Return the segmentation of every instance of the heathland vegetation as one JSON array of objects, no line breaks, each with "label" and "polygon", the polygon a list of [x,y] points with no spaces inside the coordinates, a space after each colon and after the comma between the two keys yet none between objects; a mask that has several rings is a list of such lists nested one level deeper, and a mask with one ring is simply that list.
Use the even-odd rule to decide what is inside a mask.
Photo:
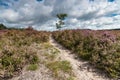
[{"label": "heathland vegetation", "polygon": [[113,77],[116,78],[120,77],[120,32],[119,30],[115,31],[101,30],[102,31],[88,30],[66,30],[62,31],[57,31],[53,32],[53,36],[55,40],[66,48],[72,51],[73,51],[74,54],[75,52],[78,57],[88,61],[97,68],[105,72],[109,77]]},{"label": "heathland vegetation", "polygon": [[31,47],[33,43],[40,44],[46,42],[48,42],[49,38],[49,36],[48,32],[38,31],[27,29],[23,30],[1,30],[0,33],[0,77],[1,77],[5,79],[5,78],[9,78],[20,73],[24,66],[30,64],[32,67],[28,67],[33,70],[33,67],[36,68],[37,62],[38,64],[39,59],[37,55],[37,52],[33,50],[32,49]]},{"label": "heathland vegetation", "polygon": [[[52,73],[53,77],[61,79],[66,80],[66,78],[63,78],[63,76],[59,74],[59,72],[66,73],[68,73],[70,76],[72,73],[72,68],[70,62],[69,62],[65,60],[58,60],[60,59],[56,57],[58,53],[61,53],[56,49],[49,43],[50,41],[50,35],[60,44],[71,51],[72,52],[80,58],[87,61],[92,65],[98,69],[104,71],[109,77],[116,78],[120,78],[120,31],[118,30],[78,30],[80,29],[74,30],[63,30],[51,32],[39,31],[34,30],[32,27],[28,27],[27,29],[16,29],[12,28],[10,29],[1,24],[0,27],[1,31],[0,29],[0,77],[2,77],[4,79],[13,77],[14,75],[18,75],[26,65],[29,65],[27,69],[30,70],[35,70],[38,68],[38,64],[44,64]],[[36,47],[38,48],[39,46],[39,49],[32,49],[35,48],[34,44],[40,44]],[[69,75],[67,79],[71,80],[74,80],[72,79],[73,78],[69,79]],[[39,55],[36,53],[40,52],[40,54]],[[39,51],[41,50],[42,52]]]},{"label": "heathland vegetation", "polygon": [[[54,80],[54,78],[57,80],[68,80],[73,78],[69,76],[72,76],[72,69],[69,61],[57,59],[58,57],[59,50],[58,50],[52,46],[49,42],[50,34],[51,34],[50,32],[42,31],[37,31],[35,30],[31,27],[29,27],[25,29],[7,28],[6,26],[2,25],[1,24],[0,37],[0,80],[6,80],[11,79],[21,74],[21,73],[25,73],[23,72],[24,68],[26,72],[26,70],[33,71],[42,69],[43,72],[39,71],[37,75],[41,74],[43,75],[47,75],[49,74],[44,74],[47,69],[48,69],[48,72],[46,73],[51,73],[48,75],[52,75],[53,79],[51,80]],[[46,68],[45,72],[44,69],[43,64]],[[64,74],[68,74],[66,78]],[[31,74],[31,79],[35,80],[33,78]],[[37,77],[35,79],[38,78],[43,77],[41,76]],[[61,71],[63,74],[59,74]],[[30,74],[25,75],[25,76],[29,75]],[[26,79],[28,77],[24,78]],[[20,78],[19,78],[20,80],[22,79]]]}]

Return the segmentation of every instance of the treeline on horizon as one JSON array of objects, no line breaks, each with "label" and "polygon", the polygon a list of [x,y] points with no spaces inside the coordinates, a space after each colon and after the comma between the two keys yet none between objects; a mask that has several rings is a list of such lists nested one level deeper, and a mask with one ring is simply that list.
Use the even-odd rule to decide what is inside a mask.
[{"label": "treeline on horizon", "polygon": [[[0,30],[26,30],[24,29],[29,30],[33,30],[35,29],[31,26],[26,27],[28,28],[22,28],[10,27],[3,25],[5,24],[0,23]],[[120,28],[115,28],[117,29],[103,29],[106,30],[120,30]],[[93,30],[91,29],[81,29],[82,30]],[[100,31],[101,31],[101,30],[100,29]],[[79,30],[80,30],[80,29],[79,29]]]},{"label": "treeline on horizon", "polygon": [[26,29],[31,30],[35,30],[30,26],[29,26],[26,28],[20,28],[12,27],[8,27],[1,23],[0,26],[0,30],[22,30]]}]

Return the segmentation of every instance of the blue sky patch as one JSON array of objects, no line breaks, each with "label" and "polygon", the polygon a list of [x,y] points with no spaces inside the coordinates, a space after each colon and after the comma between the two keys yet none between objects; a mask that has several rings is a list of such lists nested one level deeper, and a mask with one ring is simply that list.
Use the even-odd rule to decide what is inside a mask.
[{"label": "blue sky patch", "polygon": [[10,6],[6,3],[0,2],[0,6],[2,6],[6,8],[8,8]]},{"label": "blue sky patch", "polygon": [[93,2],[95,0],[90,0],[88,1]]},{"label": "blue sky patch", "polygon": [[16,1],[20,1],[18,0],[13,0]]},{"label": "blue sky patch", "polygon": [[108,0],[108,2],[114,2],[116,0]]},{"label": "blue sky patch", "polygon": [[113,17],[119,15],[119,14],[114,13],[112,14],[107,15],[107,17]]},{"label": "blue sky patch", "polygon": [[37,0],[39,2],[44,0]]}]

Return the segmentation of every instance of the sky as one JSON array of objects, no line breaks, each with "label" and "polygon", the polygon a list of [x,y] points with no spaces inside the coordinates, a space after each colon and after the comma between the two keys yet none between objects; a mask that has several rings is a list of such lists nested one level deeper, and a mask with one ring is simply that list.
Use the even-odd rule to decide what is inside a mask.
[{"label": "sky", "polygon": [[58,19],[56,16],[56,14],[63,13],[65,13],[69,15],[64,19],[65,24],[62,29],[95,29],[93,30],[102,29],[111,29],[120,28],[120,0],[0,0],[0,23],[2,23],[6,25],[6,26],[20,28],[27,28],[28,26],[32,26],[34,29],[39,30],[46,30],[51,31],[56,30],[56,25],[55,25],[58,20]]}]

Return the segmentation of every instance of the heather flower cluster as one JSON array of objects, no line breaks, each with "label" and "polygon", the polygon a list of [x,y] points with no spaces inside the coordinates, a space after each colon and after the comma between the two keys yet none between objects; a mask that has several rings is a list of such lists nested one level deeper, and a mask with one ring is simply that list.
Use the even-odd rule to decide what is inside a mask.
[{"label": "heather flower cluster", "polygon": [[109,41],[114,42],[116,41],[116,35],[114,35],[111,33],[107,31],[106,31],[104,32],[103,32],[101,36],[102,36],[101,42],[105,42]]}]

